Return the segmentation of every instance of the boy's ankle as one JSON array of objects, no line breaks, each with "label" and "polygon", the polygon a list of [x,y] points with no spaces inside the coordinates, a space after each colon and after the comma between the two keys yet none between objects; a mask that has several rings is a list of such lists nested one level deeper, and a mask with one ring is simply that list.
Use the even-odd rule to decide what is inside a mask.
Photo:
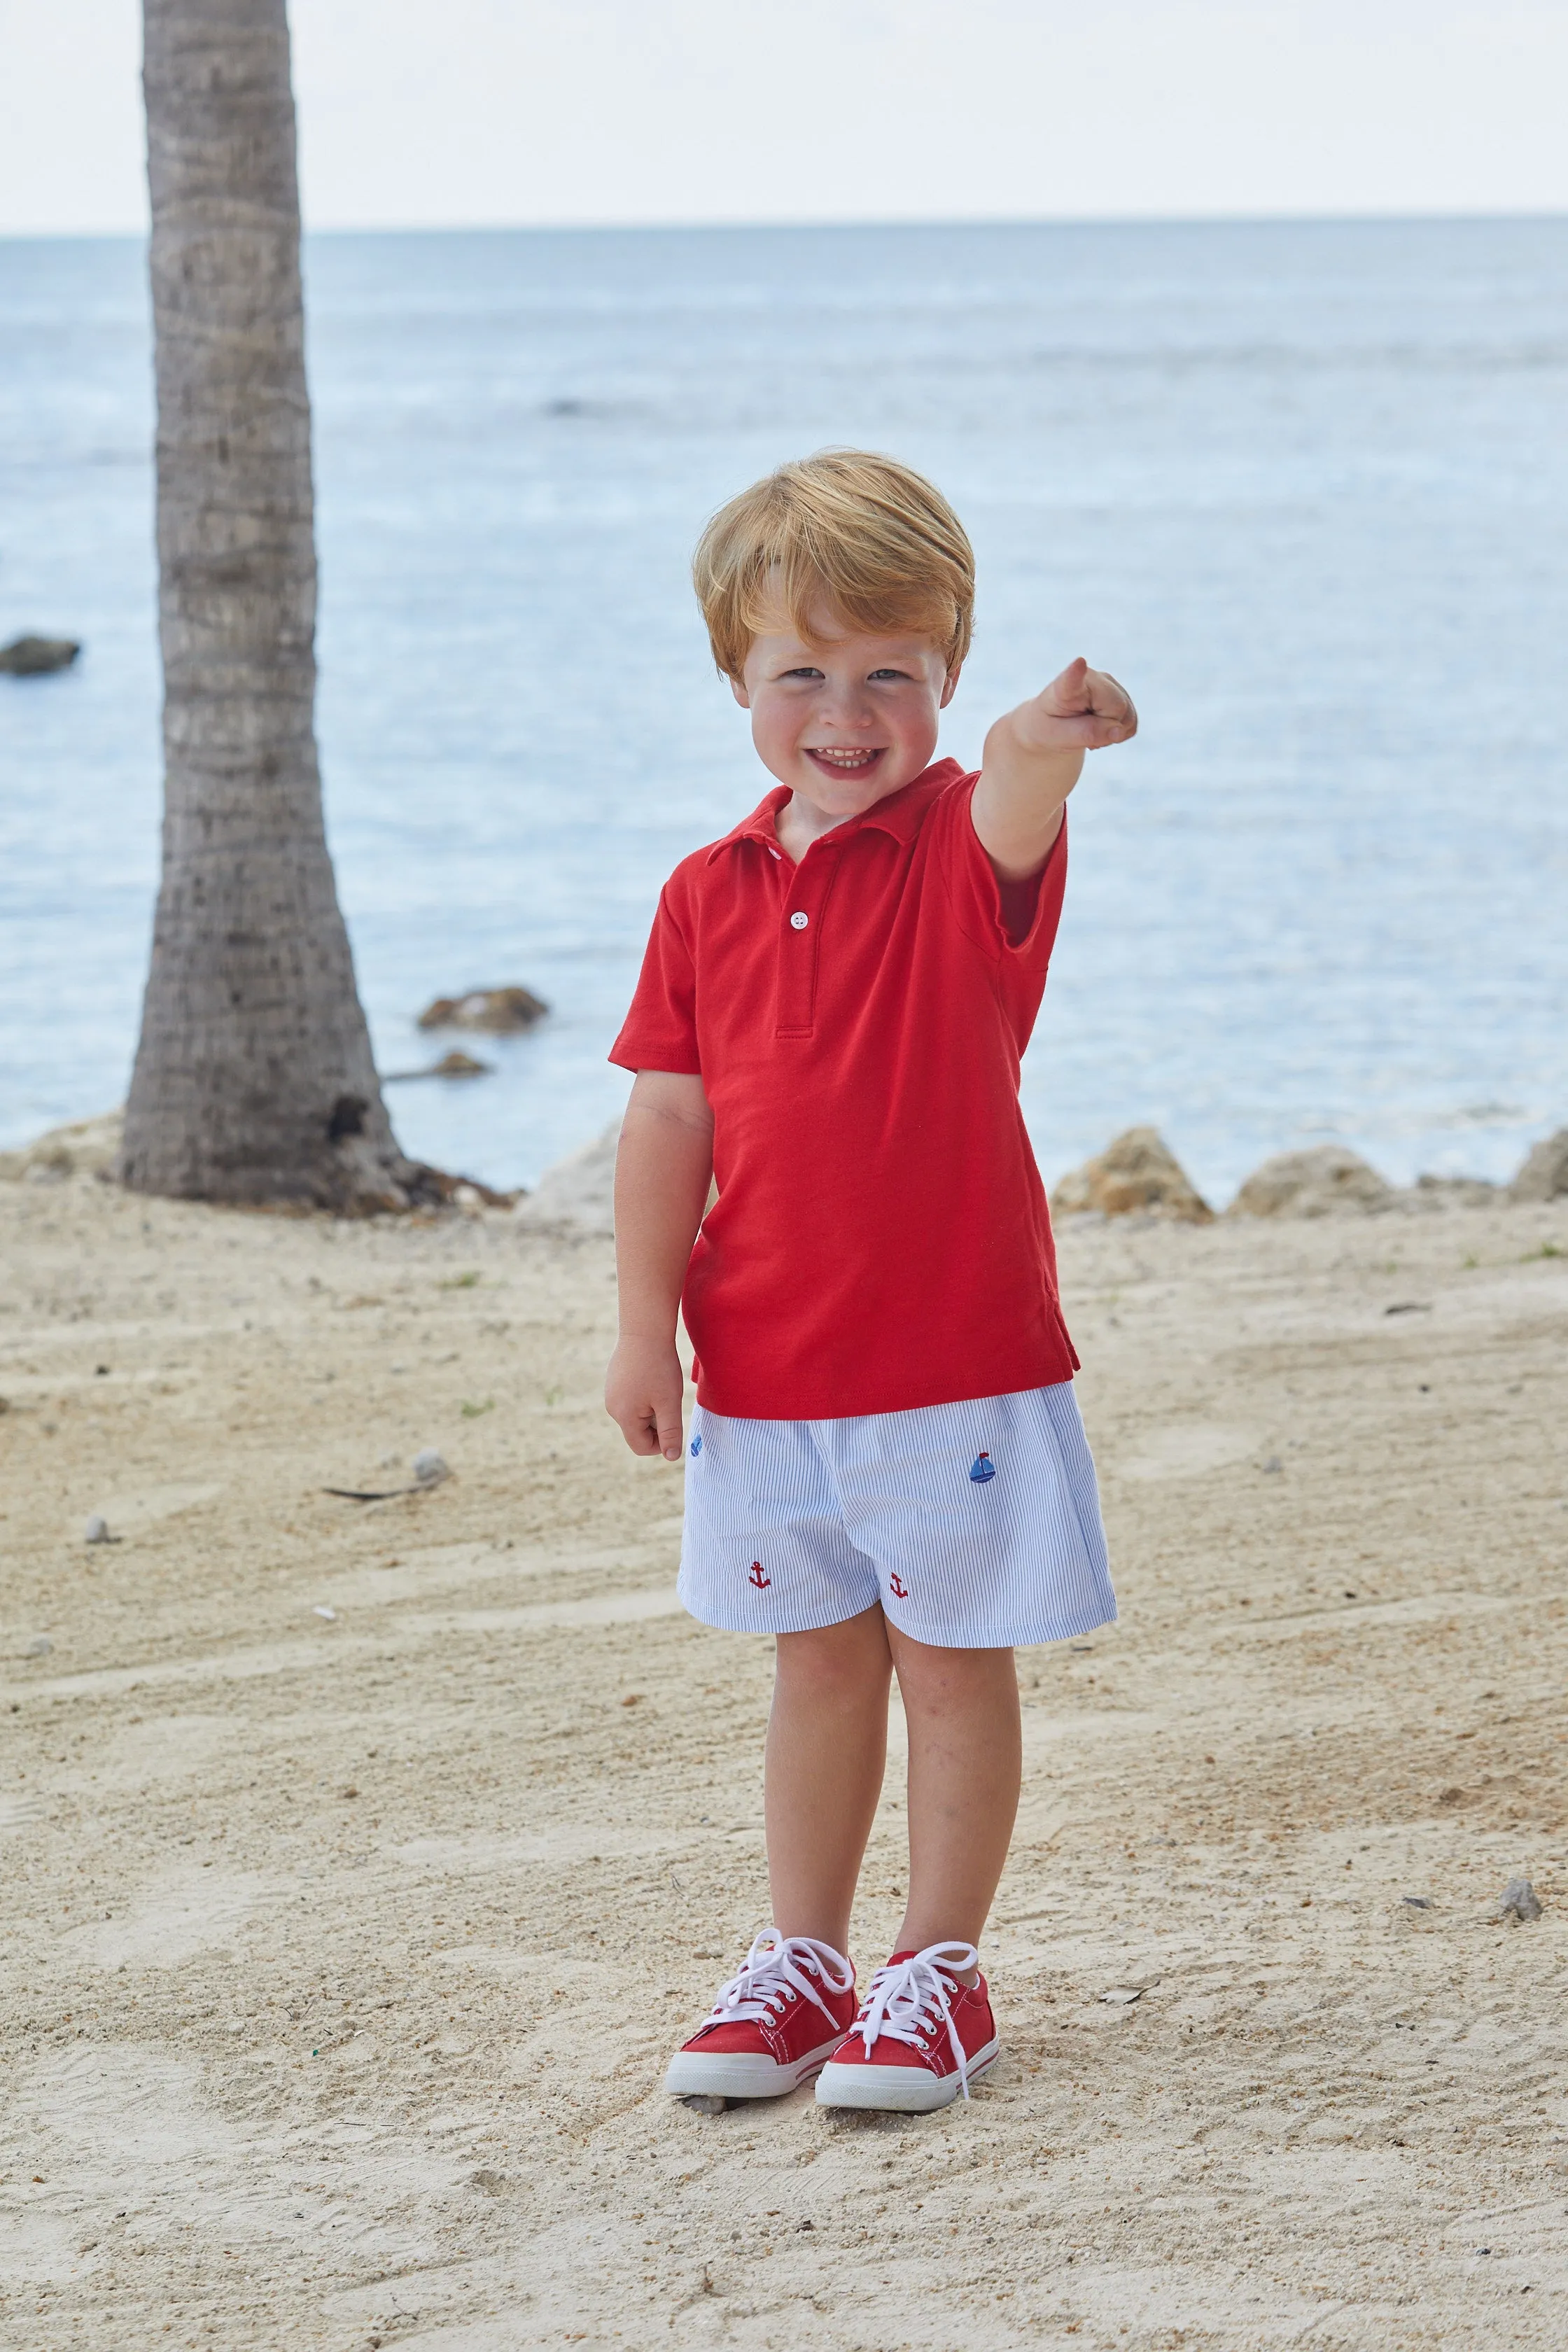
[{"label": "boy's ankle", "polygon": [[[919,1936],[901,1931],[889,1956],[889,1965],[930,1951],[937,1955],[937,1964],[944,1966],[942,1971],[966,1989],[973,1990],[982,1979],[976,1948],[968,1937],[960,1936]],[[973,1963],[961,1968],[946,1967],[941,1960],[941,1954],[947,1953],[975,1953]]]},{"label": "boy's ankle", "polygon": [[802,1940],[820,1945],[841,1958],[847,1957],[847,1927],[840,1927],[837,1934],[826,1932],[818,1924],[791,1924],[787,1926],[781,1920],[774,1920],[774,1930],[784,1941]]}]

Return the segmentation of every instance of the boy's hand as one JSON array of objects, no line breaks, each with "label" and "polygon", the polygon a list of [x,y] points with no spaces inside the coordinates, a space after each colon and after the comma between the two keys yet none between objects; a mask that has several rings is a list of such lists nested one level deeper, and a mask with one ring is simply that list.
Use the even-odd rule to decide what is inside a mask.
[{"label": "boy's hand", "polygon": [[605,1404],[633,1453],[647,1456],[661,1454],[670,1463],[680,1461],[684,1448],[682,1408],[683,1375],[674,1343],[624,1335],[615,1349],[606,1376]]},{"label": "boy's hand", "polygon": [[636,1078],[622,1125],[616,1158],[615,1214],[621,1336],[607,1370],[605,1406],[635,1454],[678,1462],[683,1454],[682,1372],[674,1340],[682,1287],[710,1185],[713,1119],[700,1075],[642,1070]]},{"label": "boy's hand", "polygon": [[1131,698],[1113,677],[1093,669],[1079,656],[1043,691],[995,722],[985,738],[981,774],[970,803],[974,832],[1003,880],[1022,880],[1040,871],[1060,830],[1062,809],[1079,775],[1086,751],[1127,742],[1137,733],[1138,719]]},{"label": "boy's hand", "polygon": [[1093,670],[1080,656],[1037,697],[1018,707],[1002,725],[1014,727],[1021,749],[1042,754],[1103,749],[1130,740],[1138,730],[1137,713],[1131,697],[1112,676]]}]

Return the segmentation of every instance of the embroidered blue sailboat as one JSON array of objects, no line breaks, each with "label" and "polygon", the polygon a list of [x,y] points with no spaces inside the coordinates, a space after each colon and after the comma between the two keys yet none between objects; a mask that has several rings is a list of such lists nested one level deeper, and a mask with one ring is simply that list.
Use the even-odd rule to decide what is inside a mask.
[{"label": "embroidered blue sailboat", "polygon": [[968,1475],[973,1483],[982,1484],[988,1482],[995,1476],[995,1468],[988,1454],[983,1451],[977,1456]]}]

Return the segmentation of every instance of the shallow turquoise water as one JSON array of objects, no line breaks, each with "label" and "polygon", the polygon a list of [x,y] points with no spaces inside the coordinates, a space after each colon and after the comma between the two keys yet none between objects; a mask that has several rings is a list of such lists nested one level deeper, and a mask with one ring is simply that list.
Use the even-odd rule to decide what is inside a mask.
[{"label": "shallow turquoise water", "polygon": [[[394,1089],[394,1118],[412,1150],[502,1183],[528,1180],[614,1112],[626,1082],[605,1065],[663,874],[761,796],[742,718],[710,671],[684,566],[705,513],[769,463],[833,440],[890,447],[930,470],[960,506],[981,557],[980,634],[942,747],[973,760],[988,719],[1082,649],[1134,686],[1145,727],[1134,748],[1097,760],[1075,801],[1069,903],[1025,1094],[1047,1176],[1136,1121],[1153,1121],[1216,1199],[1271,1150],[1340,1137],[1398,1179],[1426,1169],[1507,1175],[1535,1136],[1568,1120],[1568,684],[1561,654],[1568,556],[1568,222],[531,234],[319,238],[308,255],[323,585],[321,727],[331,839],[382,1067],[429,1058],[411,1018],[432,994],[521,979],[556,1007],[533,1036],[494,1045],[494,1079]],[[68,677],[0,684],[0,1144],[121,1098],[132,1050],[155,877],[158,782],[147,331],[141,251],[130,243],[0,243],[0,637],[28,627],[80,635],[88,650]]]}]

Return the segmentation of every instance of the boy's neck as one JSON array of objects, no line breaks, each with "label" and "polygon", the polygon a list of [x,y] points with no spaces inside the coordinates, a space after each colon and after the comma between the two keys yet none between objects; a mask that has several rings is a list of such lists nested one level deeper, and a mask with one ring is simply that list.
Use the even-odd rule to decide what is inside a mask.
[{"label": "boy's neck", "polygon": [[816,839],[866,814],[905,786],[897,784],[860,809],[847,812],[826,810],[797,791],[775,812],[774,827],[781,847],[792,861],[798,863]]}]

